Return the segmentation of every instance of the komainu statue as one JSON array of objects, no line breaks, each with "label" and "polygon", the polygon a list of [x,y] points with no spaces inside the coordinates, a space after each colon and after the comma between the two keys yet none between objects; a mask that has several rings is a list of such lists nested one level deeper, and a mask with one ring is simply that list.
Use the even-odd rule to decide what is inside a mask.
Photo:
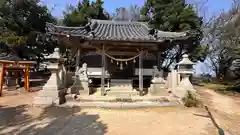
[{"label": "komainu statue", "polygon": [[87,70],[87,65],[85,62],[80,69],[79,68],[78,74],[80,78],[80,80],[83,80],[88,81]]},{"label": "komainu statue", "polygon": [[162,77],[162,72],[160,72],[157,68],[157,66],[153,66],[153,79],[155,77],[159,78],[157,77]]},{"label": "komainu statue", "polygon": [[153,66],[153,72],[152,83],[156,82],[160,82],[165,83],[165,79],[164,81],[162,72],[160,72],[157,68],[157,66]]}]

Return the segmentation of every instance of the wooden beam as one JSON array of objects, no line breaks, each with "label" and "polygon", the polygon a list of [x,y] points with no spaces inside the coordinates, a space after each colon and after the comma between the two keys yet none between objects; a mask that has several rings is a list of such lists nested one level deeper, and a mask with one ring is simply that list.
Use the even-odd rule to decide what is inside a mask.
[{"label": "wooden beam", "polygon": [[3,64],[2,65],[0,76],[0,96],[2,96],[2,91],[4,80],[5,70],[5,66],[7,65]]},{"label": "wooden beam", "polygon": [[142,96],[143,90],[143,51],[140,52],[139,61],[139,88],[140,96]]},{"label": "wooden beam", "polygon": [[104,55],[105,50],[105,46],[103,45],[102,44],[102,49],[101,54],[102,52],[101,56],[102,54],[102,68],[101,83],[101,96],[104,96],[105,92],[105,53]]}]

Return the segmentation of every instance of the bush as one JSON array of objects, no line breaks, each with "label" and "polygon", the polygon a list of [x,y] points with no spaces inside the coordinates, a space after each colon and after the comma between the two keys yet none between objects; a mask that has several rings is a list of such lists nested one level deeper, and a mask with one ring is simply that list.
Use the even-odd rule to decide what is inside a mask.
[{"label": "bush", "polygon": [[199,103],[199,102],[196,97],[197,96],[190,91],[187,91],[186,95],[182,98],[183,104],[184,102],[184,106],[189,107],[198,107]]}]

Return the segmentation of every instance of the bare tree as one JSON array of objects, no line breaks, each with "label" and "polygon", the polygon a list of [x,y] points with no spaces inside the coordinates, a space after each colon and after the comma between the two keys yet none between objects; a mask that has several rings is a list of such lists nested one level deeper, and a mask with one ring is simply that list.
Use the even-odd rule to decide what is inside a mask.
[{"label": "bare tree", "polygon": [[238,33],[239,33],[239,29],[237,29],[235,21],[236,22],[238,22],[237,19],[239,15],[239,10],[237,6],[232,6],[234,7],[230,10],[226,12],[222,12],[219,16],[210,21],[205,30],[205,42],[209,43],[210,51],[208,57],[208,62],[211,69],[215,72],[216,76],[219,80],[227,79],[232,76],[231,75],[232,71],[230,68],[236,59],[233,56],[233,48],[237,47],[233,45],[240,45],[236,43],[239,42]]},{"label": "bare tree", "polygon": [[114,13],[113,18],[114,20],[125,21],[139,21],[140,19],[141,14],[140,13],[140,7],[136,5],[132,5],[128,8],[122,7],[121,8],[117,8],[115,14]]}]

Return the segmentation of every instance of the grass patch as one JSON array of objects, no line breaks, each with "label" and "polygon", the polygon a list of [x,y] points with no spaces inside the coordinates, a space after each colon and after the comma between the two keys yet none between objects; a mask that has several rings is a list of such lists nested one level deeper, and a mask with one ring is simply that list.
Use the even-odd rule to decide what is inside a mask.
[{"label": "grass patch", "polygon": [[197,98],[195,94],[190,91],[187,91],[186,95],[182,98],[182,100],[184,104],[184,106],[189,107],[198,107],[200,104],[200,102]]},{"label": "grass patch", "polygon": [[216,83],[212,82],[210,83],[202,83],[201,85],[206,88],[214,90],[214,91],[219,93],[222,94],[231,96],[237,94],[239,94],[240,92],[239,88],[237,88],[233,86],[229,83]]}]

